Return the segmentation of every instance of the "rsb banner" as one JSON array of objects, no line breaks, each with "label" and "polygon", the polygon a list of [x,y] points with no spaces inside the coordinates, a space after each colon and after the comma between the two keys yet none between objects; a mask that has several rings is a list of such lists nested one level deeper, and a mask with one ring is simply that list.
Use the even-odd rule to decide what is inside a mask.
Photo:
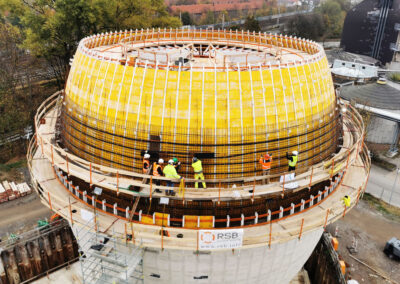
[{"label": "rsb banner", "polygon": [[199,250],[225,249],[229,249],[238,248],[242,246],[243,240],[243,229],[228,229],[224,230],[199,230]]}]

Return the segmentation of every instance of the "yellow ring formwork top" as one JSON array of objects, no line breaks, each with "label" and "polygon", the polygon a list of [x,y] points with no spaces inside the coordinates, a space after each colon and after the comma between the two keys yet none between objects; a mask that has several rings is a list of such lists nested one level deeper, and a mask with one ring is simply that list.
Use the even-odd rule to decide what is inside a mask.
[{"label": "yellow ring formwork top", "polygon": [[322,161],[336,150],[338,130],[336,99],[328,63],[322,47],[314,42],[285,36],[226,31],[194,30],[166,30],[129,31],[104,34],[84,38],[80,43],[73,61],[66,88],[61,122],[62,142],[71,152],[89,161],[126,170],[141,171],[143,152],[148,149],[154,159],[160,157],[166,160],[176,157],[182,162],[181,174],[192,174],[191,159],[195,153],[202,159],[205,175],[209,178],[251,176],[262,173],[258,159],[267,151],[273,156],[272,172],[278,173],[287,170],[286,152],[298,150],[300,164],[309,165]]}]

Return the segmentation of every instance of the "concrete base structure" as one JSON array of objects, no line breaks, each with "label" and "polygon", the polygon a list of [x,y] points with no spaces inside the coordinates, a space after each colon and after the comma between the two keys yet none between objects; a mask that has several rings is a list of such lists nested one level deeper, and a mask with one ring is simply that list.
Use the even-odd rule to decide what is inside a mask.
[{"label": "concrete base structure", "polygon": [[[197,283],[260,283],[264,284],[289,283],[301,269],[314,250],[323,232],[323,227],[304,233],[300,239],[295,238],[283,243],[277,243],[267,246],[229,250],[209,251],[194,251],[171,249],[143,248],[142,259],[142,266],[144,283],[162,283],[166,284]],[[88,256],[91,250],[88,239],[90,232],[80,226],[71,225],[82,251]],[[137,251],[137,247],[117,241],[115,245],[116,249],[126,255],[132,255]],[[131,276],[128,283],[143,283]],[[101,240],[100,233],[97,238]]]},{"label": "concrete base structure", "polygon": [[203,251],[199,253],[188,251],[164,249],[164,251],[157,249],[146,249],[144,253],[143,266],[144,277],[145,283],[244,283],[255,283],[272,284],[279,283],[284,284],[290,282],[300,270],[311,254],[319,240],[323,232],[323,228],[319,228],[313,231],[308,232],[302,236],[301,240],[296,238],[284,243],[273,244],[270,248],[267,246],[256,248],[246,248],[217,252]]}]

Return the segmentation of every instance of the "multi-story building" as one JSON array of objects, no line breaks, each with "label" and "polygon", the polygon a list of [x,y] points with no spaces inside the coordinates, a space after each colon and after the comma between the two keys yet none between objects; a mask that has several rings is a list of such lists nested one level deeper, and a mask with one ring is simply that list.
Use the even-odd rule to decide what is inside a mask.
[{"label": "multi-story building", "polygon": [[399,43],[400,19],[400,0],[364,0],[349,11],[346,17],[343,30],[341,44],[345,51],[370,56],[379,60],[384,64],[392,62],[399,62],[399,53],[400,47]]}]

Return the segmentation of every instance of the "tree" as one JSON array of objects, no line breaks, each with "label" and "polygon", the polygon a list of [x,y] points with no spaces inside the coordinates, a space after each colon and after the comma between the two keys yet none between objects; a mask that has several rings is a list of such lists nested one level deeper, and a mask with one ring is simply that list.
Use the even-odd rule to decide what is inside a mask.
[{"label": "tree", "polygon": [[24,12],[21,16],[21,21],[25,35],[22,46],[36,56],[45,58],[51,66],[60,86],[63,86],[64,76],[67,70],[69,61],[72,57],[80,40],[85,36],[96,30],[93,12],[87,1],[83,0],[74,0],[40,1],[36,1],[24,2]]},{"label": "tree", "polygon": [[289,30],[291,34],[302,37],[315,40],[321,40],[323,41],[328,38],[340,38],[343,27],[346,11],[349,7],[348,0],[327,0],[317,7],[312,15],[300,15],[294,18],[289,21]]},{"label": "tree", "polygon": [[224,22],[225,23],[231,20],[229,18],[229,14],[226,10],[222,10],[218,15],[218,18],[217,22],[220,23]]},{"label": "tree", "polygon": [[315,11],[322,16],[323,21],[327,31],[323,34],[325,38],[335,38],[340,37],[343,27],[343,25],[346,13],[342,8],[341,4],[336,0],[329,0],[322,3]]},{"label": "tree", "polygon": [[28,66],[24,66],[26,61],[26,57],[23,51],[18,47],[22,42],[22,36],[18,28],[7,23],[0,23],[0,45],[1,55],[0,60],[1,64],[0,73],[0,134],[7,133],[14,130],[24,128],[29,123],[30,117],[30,112],[29,107],[32,102],[31,92],[29,90],[22,90],[21,86],[24,84],[21,80],[22,75],[29,69]]},{"label": "tree", "polygon": [[36,56],[45,58],[50,64],[61,88],[63,83],[70,59],[74,54],[79,42],[83,37],[95,33],[113,30],[135,29],[157,27],[178,27],[182,24],[179,19],[168,14],[163,0],[94,0],[90,1],[84,0],[0,0],[0,12],[5,15],[4,20],[12,23],[22,31],[24,38],[21,46]]},{"label": "tree", "polygon": [[252,32],[254,31],[257,32],[261,31],[261,29],[259,23],[255,18],[253,15],[246,17],[246,19],[244,25],[244,30],[248,30]]},{"label": "tree", "polygon": [[192,25],[193,23],[192,19],[189,13],[187,12],[185,12],[181,14],[181,20],[183,25]]},{"label": "tree", "polygon": [[206,11],[208,12],[203,12],[201,17],[200,20],[200,24],[205,25],[209,24],[213,24],[214,22],[214,12],[212,11]]},{"label": "tree", "polygon": [[325,28],[324,27],[324,23],[321,15],[317,14],[312,14],[310,15],[299,15],[289,21],[288,28],[289,26],[289,33],[298,37],[314,40],[319,40],[323,36]]},{"label": "tree", "polygon": [[180,18],[170,16],[167,11],[163,0],[126,0],[122,1],[116,0],[92,0],[96,24],[99,31],[134,29],[158,27],[162,28],[167,27],[175,28],[181,26]]}]

